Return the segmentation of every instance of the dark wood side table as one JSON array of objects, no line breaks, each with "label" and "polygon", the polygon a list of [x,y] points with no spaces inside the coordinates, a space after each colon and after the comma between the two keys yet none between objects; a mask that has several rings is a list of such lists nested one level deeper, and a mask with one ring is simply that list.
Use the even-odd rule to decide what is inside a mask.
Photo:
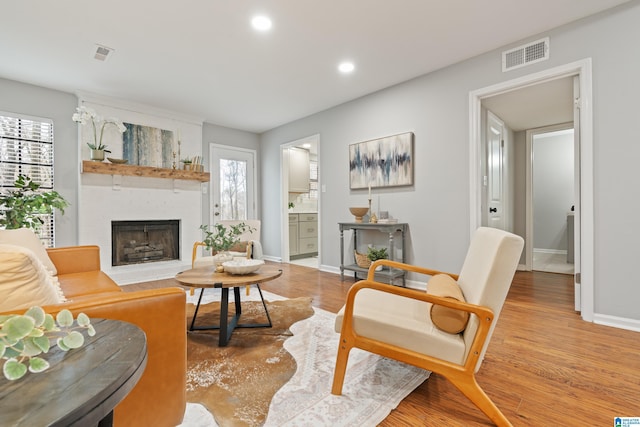
[{"label": "dark wood side table", "polygon": [[113,408],[126,397],[141,377],[147,362],[146,336],[142,330],[133,324],[115,320],[91,319],[97,333],[94,337],[85,337],[85,343],[83,347],[66,352],[61,351],[57,346],[44,356],[51,366],[48,370],[38,374],[30,373],[18,380],[10,381],[1,376],[0,381],[0,426],[111,426],[113,422]]},{"label": "dark wood side table", "polygon": [[[224,272],[216,272],[215,265],[195,268],[178,273],[175,277],[181,284],[195,288],[201,288],[200,294],[189,330],[220,330],[219,339],[219,347],[226,346],[235,328],[248,328],[271,327],[272,323],[259,284],[265,282],[276,279],[282,275],[282,270],[271,266],[263,266],[254,273],[242,275],[236,275]],[[258,290],[267,319],[267,323],[238,324],[242,312],[240,297],[240,288],[248,285],[256,285]],[[208,326],[195,326],[195,322],[205,288],[221,288],[220,324]],[[233,289],[234,294],[235,314],[229,321],[228,316],[229,293],[229,288]]]}]

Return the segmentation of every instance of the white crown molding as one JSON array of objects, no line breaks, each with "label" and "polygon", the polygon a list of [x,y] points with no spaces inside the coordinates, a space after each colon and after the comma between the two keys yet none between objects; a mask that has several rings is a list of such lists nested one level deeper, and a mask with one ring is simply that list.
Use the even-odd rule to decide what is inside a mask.
[{"label": "white crown molding", "polygon": [[113,98],[88,92],[79,91],[74,93],[78,98],[79,105],[86,102],[103,105],[107,107],[113,107],[131,111],[136,113],[149,114],[173,120],[185,122],[200,126],[203,126],[204,118],[164,109],[144,104],[117,98]]}]

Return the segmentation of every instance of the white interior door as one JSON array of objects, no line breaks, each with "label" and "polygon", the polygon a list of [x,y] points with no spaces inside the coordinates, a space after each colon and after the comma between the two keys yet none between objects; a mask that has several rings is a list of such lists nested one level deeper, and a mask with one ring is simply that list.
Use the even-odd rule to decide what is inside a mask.
[{"label": "white interior door", "polygon": [[255,160],[256,154],[254,150],[250,150],[226,146],[211,144],[210,154],[211,174],[211,211],[210,224],[214,224],[220,220],[239,220],[256,219],[255,208],[256,204],[255,191]]},{"label": "white interior door", "polygon": [[488,180],[487,187],[488,211],[487,215],[488,220],[487,225],[490,227],[506,230],[505,201],[505,177],[504,179],[505,170],[504,124],[499,118],[490,112],[487,112],[487,172]]}]

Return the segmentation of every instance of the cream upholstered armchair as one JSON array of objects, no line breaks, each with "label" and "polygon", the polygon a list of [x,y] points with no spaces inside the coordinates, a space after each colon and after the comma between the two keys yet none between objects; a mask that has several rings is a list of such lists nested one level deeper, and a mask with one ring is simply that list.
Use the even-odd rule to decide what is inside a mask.
[{"label": "cream upholstered armchair", "polygon": [[[230,251],[230,256],[245,256],[254,259],[262,259],[263,255],[262,246],[260,242],[261,220],[221,220],[220,223],[226,226],[230,226],[237,225],[241,223],[245,223],[249,226],[250,230],[240,235],[238,248],[231,248],[243,250]],[[193,246],[192,255],[192,268],[212,265],[215,263],[214,256],[204,256],[198,257],[198,249],[207,245],[203,242],[195,242]],[[190,288],[190,295],[194,295],[194,288]],[[247,296],[249,293],[249,285],[246,288]]]},{"label": "cream upholstered armchair", "polygon": [[[497,425],[510,427],[510,423],[477,383],[475,376],[481,365],[497,320],[511,284],[524,244],[521,237],[501,230],[481,227],[474,233],[461,273],[457,275],[381,259],[371,265],[367,279],[357,282],[348,292],[346,304],[337,316],[335,326],[340,338],[332,390],[335,395],[341,395],[350,349],[355,347],[432,371],[447,378]],[[431,276],[426,292],[374,282],[374,269],[379,265],[385,265]]]},{"label": "cream upholstered armchair", "polygon": [[[240,235],[238,248],[232,248],[230,255],[235,256],[247,256],[248,258],[259,259],[263,259],[262,247],[260,241],[260,232],[261,222],[258,220],[221,220],[220,223],[227,226],[237,225],[241,223],[247,224],[251,230]],[[203,242],[195,242],[193,246],[192,257],[192,268],[201,266],[214,265],[214,260],[213,256],[198,256],[198,248],[206,246]],[[233,251],[233,249],[242,249]]]}]

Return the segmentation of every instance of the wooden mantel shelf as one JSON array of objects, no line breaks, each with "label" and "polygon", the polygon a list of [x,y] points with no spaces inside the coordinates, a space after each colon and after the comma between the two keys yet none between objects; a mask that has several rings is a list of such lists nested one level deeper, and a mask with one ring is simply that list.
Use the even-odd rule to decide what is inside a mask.
[{"label": "wooden mantel shelf", "polygon": [[176,169],[159,168],[146,166],[119,164],[84,160],[82,163],[82,173],[88,173],[114,175],[134,176],[186,180],[194,180],[202,182],[206,182],[210,181],[210,173]]}]

